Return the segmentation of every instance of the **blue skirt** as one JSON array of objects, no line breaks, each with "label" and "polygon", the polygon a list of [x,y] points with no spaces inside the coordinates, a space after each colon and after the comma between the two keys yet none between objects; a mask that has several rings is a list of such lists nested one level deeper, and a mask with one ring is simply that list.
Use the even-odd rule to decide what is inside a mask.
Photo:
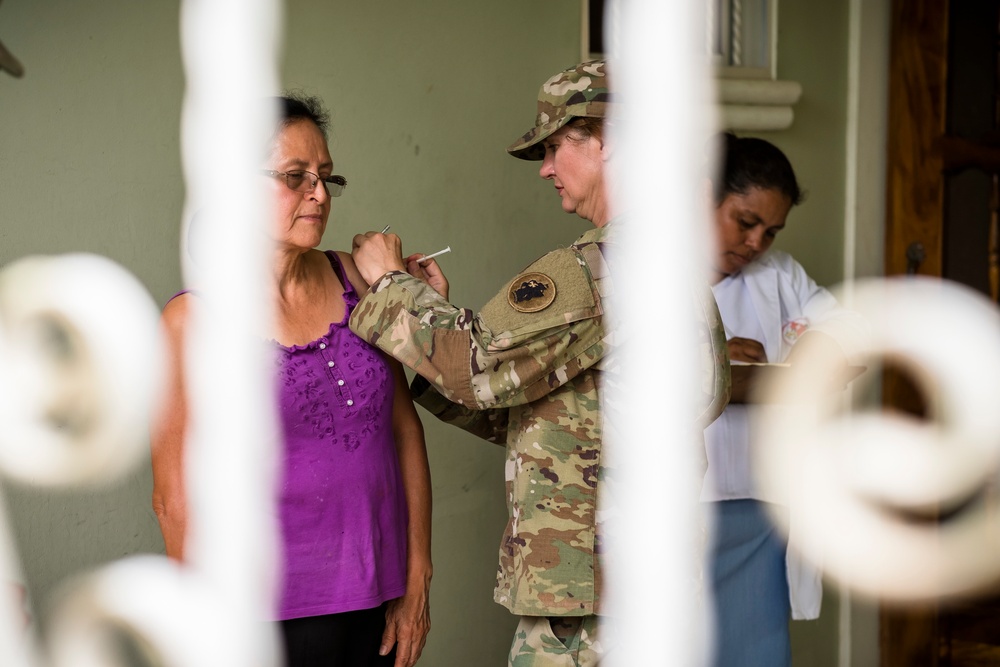
[{"label": "blue skirt", "polygon": [[715,654],[712,664],[718,667],[786,667],[791,665],[790,638],[789,634],[790,608],[786,569],[786,544],[769,519],[768,510],[776,508],[752,499],[712,502],[713,534],[709,550],[709,567],[713,618],[715,623],[714,642]]}]

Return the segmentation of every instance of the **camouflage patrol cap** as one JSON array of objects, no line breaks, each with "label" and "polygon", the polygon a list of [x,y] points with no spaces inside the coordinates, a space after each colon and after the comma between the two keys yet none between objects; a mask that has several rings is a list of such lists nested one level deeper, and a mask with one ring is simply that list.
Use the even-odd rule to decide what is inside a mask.
[{"label": "camouflage patrol cap", "polygon": [[539,91],[535,126],[506,149],[514,157],[527,160],[543,160],[545,150],[539,143],[558,130],[575,117],[604,117],[610,113],[612,102],[606,74],[606,63],[603,59],[581,63],[554,76],[543,83]]}]

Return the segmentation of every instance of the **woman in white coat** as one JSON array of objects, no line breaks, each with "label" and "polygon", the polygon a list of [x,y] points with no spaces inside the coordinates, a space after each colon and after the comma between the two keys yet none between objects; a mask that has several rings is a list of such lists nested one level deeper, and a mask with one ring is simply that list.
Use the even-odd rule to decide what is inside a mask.
[{"label": "woman in white coat", "polygon": [[[725,134],[721,170],[713,184],[715,241],[712,270],[713,290],[723,319],[731,361],[792,363],[804,345],[821,346],[844,359],[850,351],[844,341],[864,328],[859,316],[840,307],[832,295],[809,277],[804,268],[787,253],[769,249],[784,226],[790,209],[803,197],[790,163],[782,151],[767,141]],[[797,618],[816,618],[819,613],[821,592],[819,574],[786,562],[786,543],[770,522],[768,511],[782,512],[784,499],[769,497],[755,487],[751,472],[751,426],[765,408],[732,403],[705,432],[709,466],[701,499],[712,504],[714,523],[710,562],[716,630],[715,665],[780,667],[791,663],[788,623],[790,614]]]}]

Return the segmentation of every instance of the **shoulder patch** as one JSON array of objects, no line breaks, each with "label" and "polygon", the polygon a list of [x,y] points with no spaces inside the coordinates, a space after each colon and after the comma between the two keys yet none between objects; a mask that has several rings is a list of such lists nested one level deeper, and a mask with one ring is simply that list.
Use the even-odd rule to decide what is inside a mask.
[{"label": "shoulder patch", "polygon": [[545,274],[537,272],[522,273],[515,277],[508,286],[507,297],[509,305],[520,313],[532,313],[540,311],[548,307],[554,302],[556,295],[556,286],[553,280]]},{"label": "shoulder patch", "polygon": [[[575,249],[565,248],[553,251],[532,263],[499,290],[496,294],[479,312],[478,316],[485,330],[497,337],[508,339],[520,336],[529,336],[540,331],[600,315],[602,311],[596,299],[596,289],[591,280],[584,261]],[[538,280],[540,275],[551,288],[542,289],[531,284],[532,279]],[[518,290],[522,290],[522,283],[530,283],[523,287],[522,300],[518,301]],[[533,295],[540,291],[542,296]],[[533,297],[525,300],[524,295]]]}]

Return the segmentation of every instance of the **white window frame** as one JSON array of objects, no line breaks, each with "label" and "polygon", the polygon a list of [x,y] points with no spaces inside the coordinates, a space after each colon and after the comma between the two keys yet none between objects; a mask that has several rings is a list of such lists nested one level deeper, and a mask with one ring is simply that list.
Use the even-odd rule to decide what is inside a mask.
[{"label": "white window frame", "polygon": [[718,78],[758,79],[776,79],[777,49],[777,26],[778,0],[713,0],[707,4],[708,42]]},{"label": "white window frame", "polygon": [[[778,0],[711,0],[707,3],[706,22],[706,47],[713,60],[716,83],[716,95],[719,124],[722,129],[751,132],[784,130],[792,125],[794,118],[793,106],[801,97],[802,87],[798,82],[777,80],[777,50]],[[582,61],[605,56],[592,48],[590,37],[591,26],[590,17],[591,2],[609,2],[613,0],[581,0],[581,41]],[[753,49],[742,50],[739,45],[756,44],[756,59]],[[748,58],[758,62],[743,64],[732,64]]]}]

